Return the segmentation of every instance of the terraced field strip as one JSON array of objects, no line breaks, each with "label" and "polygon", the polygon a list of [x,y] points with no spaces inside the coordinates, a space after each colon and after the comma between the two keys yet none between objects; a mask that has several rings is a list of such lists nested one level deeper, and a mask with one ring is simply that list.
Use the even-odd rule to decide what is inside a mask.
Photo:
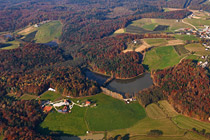
[{"label": "terraced field strip", "polygon": [[159,108],[157,104],[153,103],[151,104],[146,107],[146,111],[148,116],[149,117],[153,119],[161,119],[166,118],[166,116],[164,112],[163,112],[161,108]]},{"label": "terraced field strip", "polygon": [[199,121],[188,117],[182,115],[178,115],[178,116],[172,118],[172,121],[179,127],[185,129],[192,130],[192,128],[195,128],[199,130],[200,131],[203,129],[207,130],[206,131],[206,132],[210,132],[210,123],[204,122]]},{"label": "terraced field strip", "polygon": [[168,117],[173,117],[178,115],[178,114],[174,109],[168,102],[169,101],[163,100],[161,101],[159,101],[158,104],[161,109],[162,109],[165,114],[167,114]]},{"label": "terraced field strip", "polygon": [[185,48],[184,45],[177,45],[179,46],[174,46],[174,48],[176,51],[180,56],[186,54],[190,52],[190,51]]}]

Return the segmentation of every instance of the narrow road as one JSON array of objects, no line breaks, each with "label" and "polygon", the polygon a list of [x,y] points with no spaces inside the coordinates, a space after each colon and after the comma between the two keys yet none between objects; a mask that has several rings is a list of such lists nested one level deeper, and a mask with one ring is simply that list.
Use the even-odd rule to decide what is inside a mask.
[{"label": "narrow road", "polygon": [[189,23],[184,21],[183,19],[182,22],[183,23],[189,25],[195,29],[196,30],[198,30],[195,26]]}]

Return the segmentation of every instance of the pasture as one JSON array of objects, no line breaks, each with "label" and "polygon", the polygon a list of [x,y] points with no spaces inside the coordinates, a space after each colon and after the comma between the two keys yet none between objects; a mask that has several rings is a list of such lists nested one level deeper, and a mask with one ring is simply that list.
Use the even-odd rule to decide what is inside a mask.
[{"label": "pasture", "polygon": [[43,133],[47,133],[48,132],[43,130],[45,129],[49,129],[51,131],[58,132],[58,131],[65,134],[74,135],[85,135],[86,131],[88,130],[84,119],[84,115],[87,108],[81,108],[77,106],[74,106],[71,113],[65,114],[59,113],[55,111],[48,114],[44,121],[40,124],[40,127],[43,129],[39,130]]},{"label": "pasture", "polygon": [[168,30],[166,31],[174,31],[181,28],[190,28],[190,26],[185,24],[181,22],[176,22],[176,20],[174,19],[162,19],[146,18],[142,18],[144,19],[140,19],[132,22],[131,25],[133,26],[140,27],[144,29],[146,29],[152,31],[159,25],[162,25],[169,26]]},{"label": "pasture", "polygon": [[46,43],[54,40],[59,38],[61,35],[62,29],[62,25],[60,21],[51,21],[51,22],[43,24],[43,25],[39,27],[34,39],[37,43]]},{"label": "pasture", "polygon": [[35,95],[25,94],[21,96],[20,99],[23,100],[29,100],[36,99],[38,97]]},{"label": "pasture", "polygon": [[147,38],[149,39],[144,39],[144,41],[147,41],[145,42],[152,46],[163,46],[167,44],[167,40],[163,38]]},{"label": "pasture", "polygon": [[175,35],[174,37],[177,39],[185,41],[189,40],[190,41],[197,41],[201,39],[196,37],[197,36],[191,35]]},{"label": "pasture", "polygon": [[147,52],[143,62],[143,64],[148,65],[150,71],[152,70],[163,69],[167,67],[170,67],[175,65],[178,64],[182,57],[183,56],[179,56],[176,52],[173,46],[167,46],[163,47],[159,47],[153,48],[149,51]]},{"label": "pasture", "polygon": [[190,19],[186,18],[185,20],[184,18],[184,21],[189,23],[197,27],[198,28],[202,28],[200,29],[204,28],[204,25],[210,25],[210,20],[202,19]]},{"label": "pasture", "polygon": [[167,116],[168,117],[173,117],[178,115],[178,114],[174,109],[171,104],[168,103],[168,101],[164,100],[160,101],[158,101],[158,104],[159,106],[162,110]]},{"label": "pasture", "polygon": [[146,114],[144,108],[136,102],[137,103],[126,104],[122,101],[113,98],[104,94],[98,94],[98,95],[76,99],[74,99],[75,103],[78,100],[82,101],[85,100],[89,100],[92,102],[96,102],[97,106],[95,107],[86,107],[82,108],[75,106],[74,107],[71,113],[67,114],[62,114],[55,112],[53,112],[49,113],[43,122],[40,126],[43,128],[49,128],[50,131],[60,131],[66,134],[73,135],[84,135],[87,130],[92,131],[103,131],[108,130],[108,131],[116,129],[128,128],[134,125],[140,120],[146,117]]},{"label": "pasture", "polygon": [[41,94],[39,99],[42,100],[48,100],[53,101],[57,100],[62,99],[62,95],[59,93],[51,91],[48,91],[44,92],[42,95]]},{"label": "pasture", "polygon": [[159,106],[157,104],[153,103],[149,105],[146,107],[146,112],[149,118],[154,119],[161,119],[166,118],[166,116],[164,112],[163,112],[161,108],[159,108]]},{"label": "pasture", "polygon": [[172,121],[179,127],[183,129],[193,130],[191,129],[194,128],[195,128],[200,131],[203,129],[206,129],[206,132],[210,133],[210,124],[206,122],[202,122],[188,117],[182,115],[178,115],[178,116],[172,118]]},{"label": "pasture", "polygon": [[209,55],[210,53],[210,51],[205,50],[205,47],[203,46],[199,43],[191,43],[193,44],[189,44],[184,47],[192,53],[195,53],[197,55],[201,55],[199,56],[205,55]]},{"label": "pasture", "polygon": [[179,56],[184,55],[189,53],[190,51],[185,48],[184,45],[177,45],[179,46],[174,46],[174,48],[178,54]]},{"label": "pasture", "polygon": [[20,43],[20,42],[13,40],[15,41],[11,41],[7,42],[7,44],[11,44],[6,47],[0,48],[1,49],[14,49],[19,47]]}]

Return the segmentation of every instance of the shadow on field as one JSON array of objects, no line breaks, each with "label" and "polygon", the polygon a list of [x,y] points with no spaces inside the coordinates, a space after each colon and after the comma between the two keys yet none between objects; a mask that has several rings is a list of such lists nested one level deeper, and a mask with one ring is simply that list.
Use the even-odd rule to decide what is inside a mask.
[{"label": "shadow on field", "polygon": [[112,139],[109,140],[129,140],[130,138],[130,134],[125,134],[124,136],[118,135],[116,136]]}]

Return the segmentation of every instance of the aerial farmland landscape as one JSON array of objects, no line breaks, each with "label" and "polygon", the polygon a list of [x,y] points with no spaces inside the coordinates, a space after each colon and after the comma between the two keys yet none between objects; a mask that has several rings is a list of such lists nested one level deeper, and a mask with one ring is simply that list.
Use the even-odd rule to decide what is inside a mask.
[{"label": "aerial farmland landscape", "polygon": [[0,140],[210,140],[210,2],[205,0],[85,0],[0,0]]}]

